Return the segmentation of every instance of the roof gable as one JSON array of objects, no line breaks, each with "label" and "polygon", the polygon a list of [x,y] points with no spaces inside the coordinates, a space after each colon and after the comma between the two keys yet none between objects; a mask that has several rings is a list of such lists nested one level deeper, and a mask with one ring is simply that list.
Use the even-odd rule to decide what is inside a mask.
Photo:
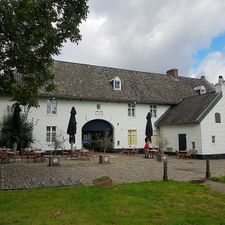
[{"label": "roof gable", "polygon": [[181,124],[200,123],[211,110],[215,105],[221,98],[223,93],[219,92],[221,93],[212,93],[195,96],[190,97],[185,99],[175,106],[172,107],[165,112],[155,123],[156,126],[172,125],[179,124]]}]

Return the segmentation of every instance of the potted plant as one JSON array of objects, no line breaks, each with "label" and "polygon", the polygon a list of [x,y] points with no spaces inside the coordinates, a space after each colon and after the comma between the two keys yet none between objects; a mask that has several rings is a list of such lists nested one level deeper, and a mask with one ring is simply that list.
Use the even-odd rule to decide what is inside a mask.
[{"label": "potted plant", "polygon": [[110,156],[106,154],[106,151],[109,150],[113,148],[113,145],[112,136],[108,130],[106,130],[103,135],[101,139],[98,140],[99,147],[102,149],[103,149],[104,154],[99,155],[99,163],[102,164],[109,164],[110,162]]},{"label": "potted plant", "polygon": [[60,133],[56,135],[52,143],[52,144],[48,145],[54,149],[54,155],[53,155],[51,150],[51,154],[49,158],[49,166],[59,166],[60,164],[59,159],[60,158],[56,156],[57,150],[61,149],[62,151],[64,148],[64,144],[66,140],[62,134]]},{"label": "potted plant", "polygon": [[162,157],[162,156],[164,153],[165,148],[166,148],[169,143],[165,137],[164,138],[163,131],[159,131],[158,140],[157,142],[159,149],[157,156],[157,161],[161,161]]}]

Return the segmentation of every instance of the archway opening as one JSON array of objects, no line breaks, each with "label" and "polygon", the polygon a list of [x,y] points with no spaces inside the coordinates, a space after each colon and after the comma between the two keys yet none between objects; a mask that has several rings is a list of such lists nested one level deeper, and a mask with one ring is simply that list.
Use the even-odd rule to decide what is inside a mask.
[{"label": "archway opening", "polygon": [[113,150],[113,129],[112,125],[108,122],[104,120],[98,119],[94,120],[92,120],[88,122],[83,126],[82,131],[82,141],[83,147],[87,149],[91,149],[97,151],[104,151],[104,150],[108,151],[108,152]]}]

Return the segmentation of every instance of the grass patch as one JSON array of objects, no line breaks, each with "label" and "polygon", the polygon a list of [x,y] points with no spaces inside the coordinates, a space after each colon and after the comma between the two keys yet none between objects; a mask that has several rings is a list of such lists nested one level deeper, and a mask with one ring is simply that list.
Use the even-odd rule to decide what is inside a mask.
[{"label": "grass patch", "polygon": [[213,177],[208,180],[211,180],[216,182],[225,183],[225,176],[223,177]]},{"label": "grass patch", "polygon": [[205,225],[225,224],[225,195],[213,191],[202,185],[182,182],[168,181],[169,182],[156,181],[148,182],[117,185],[110,188],[98,187],[53,188],[49,189],[38,189],[14,191],[0,191],[0,225],[14,224],[23,225],[81,225],[104,225],[109,224],[128,225],[165,224],[169,225],[194,224],[199,225],[204,224]]}]

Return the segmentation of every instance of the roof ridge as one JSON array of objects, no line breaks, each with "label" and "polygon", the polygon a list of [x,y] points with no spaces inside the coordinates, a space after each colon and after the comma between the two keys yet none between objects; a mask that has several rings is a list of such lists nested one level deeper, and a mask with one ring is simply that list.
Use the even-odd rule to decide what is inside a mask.
[{"label": "roof ridge", "polygon": [[[159,75],[169,77],[173,77],[164,73],[150,72],[146,71],[142,71],[137,69],[133,69],[121,68],[110,66],[102,66],[93,64],[83,63],[72,62],[68,61],[58,60],[54,60],[54,62],[58,62],[63,63],[73,64],[85,66],[89,66],[94,67],[108,69],[114,69],[123,71],[132,72],[132,73],[134,72],[150,75],[157,75],[157,76]],[[196,78],[180,75],[178,76],[185,79],[190,79],[201,80],[200,78]]]}]

